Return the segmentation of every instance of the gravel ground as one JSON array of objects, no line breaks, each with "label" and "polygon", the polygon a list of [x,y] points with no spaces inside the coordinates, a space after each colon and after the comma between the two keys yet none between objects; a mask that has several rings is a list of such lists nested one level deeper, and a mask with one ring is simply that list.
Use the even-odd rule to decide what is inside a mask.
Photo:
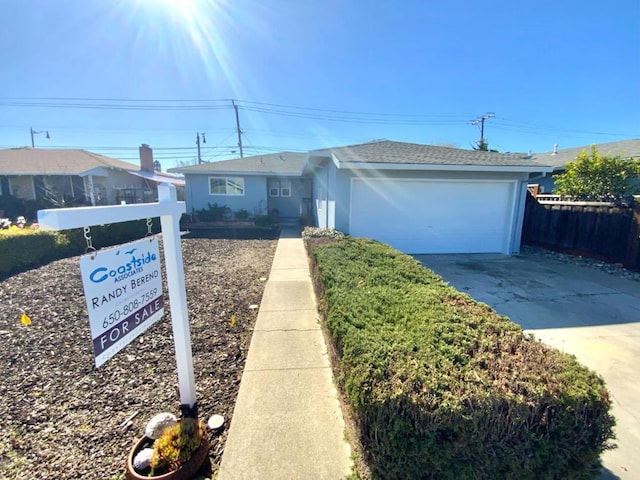
[{"label": "gravel ground", "polygon": [[[165,282],[165,316],[99,369],[95,370],[86,308],[77,257],[50,263],[43,267],[12,276],[0,282],[0,399],[0,479],[122,479],[127,455],[136,438],[142,435],[147,421],[156,413],[166,411],[179,415],[179,398],[168,301]],[[200,417],[206,420],[212,413],[225,416],[225,429],[211,436],[210,461],[201,473],[209,477],[219,464],[234,406],[257,311],[249,307],[259,304],[270,269],[277,242],[273,240],[183,239],[183,253],[195,376]],[[23,325],[20,320],[24,311],[32,319],[32,325]],[[125,421],[133,416],[130,425]]]},{"label": "gravel ground", "polygon": [[640,282],[640,272],[636,272],[625,269],[622,265],[603,262],[592,258],[562,253],[539,247],[524,245],[521,248],[521,254],[529,256],[540,256],[554,259],[566,263],[586,266],[610,274]]}]

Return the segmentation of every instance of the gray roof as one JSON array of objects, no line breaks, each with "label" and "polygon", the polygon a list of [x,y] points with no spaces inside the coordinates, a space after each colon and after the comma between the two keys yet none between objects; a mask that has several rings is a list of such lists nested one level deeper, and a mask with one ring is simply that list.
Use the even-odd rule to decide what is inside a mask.
[{"label": "gray roof", "polygon": [[148,172],[141,170],[140,166],[87,151],[78,149],[48,149],[21,147],[0,150],[0,175],[85,175],[97,168],[107,168],[121,170],[157,183],[166,182],[184,186],[184,179],[178,176],[161,172]]},{"label": "gray roof", "polygon": [[131,171],[141,170],[139,166],[83,150],[69,149],[46,149],[22,147],[20,148],[0,149],[0,174],[5,175],[80,175],[90,170],[101,167],[113,168]]},{"label": "gray roof", "polygon": [[507,167],[511,166],[544,167],[544,163],[535,162],[524,153],[502,153],[460,149],[448,147],[389,141],[385,140],[376,142],[322,150],[316,152],[331,152],[339,162],[352,163],[422,165],[433,165]]},{"label": "gray roof", "polygon": [[304,164],[308,155],[307,153],[285,152],[277,153],[240,158],[196,165],[172,168],[168,169],[169,172],[174,172],[186,174],[242,174],[265,175],[298,176],[302,174]]},{"label": "gray roof", "polygon": [[[591,145],[584,146],[557,150],[559,151],[555,154],[551,152],[536,153],[532,157],[538,162],[556,167],[556,169],[560,169],[566,165],[566,163],[576,160],[577,157],[582,151],[591,152]],[[624,158],[640,158],[640,139],[631,139],[622,141],[594,144],[601,155],[608,155],[615,156],[620,155]]]}]

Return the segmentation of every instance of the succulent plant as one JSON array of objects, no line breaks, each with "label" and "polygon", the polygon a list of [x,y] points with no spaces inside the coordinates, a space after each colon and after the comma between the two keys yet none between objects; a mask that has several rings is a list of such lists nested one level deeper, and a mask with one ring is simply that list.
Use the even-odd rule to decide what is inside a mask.
[{"label": "succulent plant", "polygon": [[151,468],[151,475],[153,476],[157,470],[175,471],[190,459],[198,449],[205,434],[205,427],[204,423],[192,418],[184,418],[174,425],[165,429],[160,437],[154,442],[153,449],[153,453],[150,464]]}]

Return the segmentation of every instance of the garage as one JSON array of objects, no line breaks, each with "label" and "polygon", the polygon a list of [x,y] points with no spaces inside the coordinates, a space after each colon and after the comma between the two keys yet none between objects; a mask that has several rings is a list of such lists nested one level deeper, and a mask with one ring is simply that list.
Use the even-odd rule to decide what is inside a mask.
[{"label": "garage", "polygon": [[360,178],[351,179],[351,193],[349,217],[349,233],[354,236],[372,238],[388,244],[406,253],[502,253],[509,254],[515,214],[514,210],[516,186],[517,182],[509,180],[457,180]]}]

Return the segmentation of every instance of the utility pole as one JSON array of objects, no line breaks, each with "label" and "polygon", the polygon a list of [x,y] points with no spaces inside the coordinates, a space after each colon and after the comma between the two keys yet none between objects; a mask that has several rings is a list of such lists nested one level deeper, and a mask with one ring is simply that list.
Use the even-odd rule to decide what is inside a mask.
[{"label": "utility pole", "polygon": [[238,106],[236,105],[234,100],[232,100],[232,104],[235,111],[236,120],[237,132],[238,140],[238,144],[240,152],[240,157],[243,158],[243,150],[241,132],[239,119]]},{"label": "utility pole", "polygon": [[476,125],[480,124],[480,128],[481,136],[478,145],[480,150],[483,150],[489,147],[485,145],[484,132],[484,126],[485,120],[487,120],[494,117],[496,115],[492,112],[488,112],[482,116],[470,122],[470,125]]},{"label": "utility pole", "polygon": [[197,146],[198,164],[202,164],[201,153],[200,144],[201,146],[200,137],[201,135],[202,137],[202,143],[206,145],[206,140],[205,135],[204,133],[200,134],[201,133],[197,133],[196,144]]}]

